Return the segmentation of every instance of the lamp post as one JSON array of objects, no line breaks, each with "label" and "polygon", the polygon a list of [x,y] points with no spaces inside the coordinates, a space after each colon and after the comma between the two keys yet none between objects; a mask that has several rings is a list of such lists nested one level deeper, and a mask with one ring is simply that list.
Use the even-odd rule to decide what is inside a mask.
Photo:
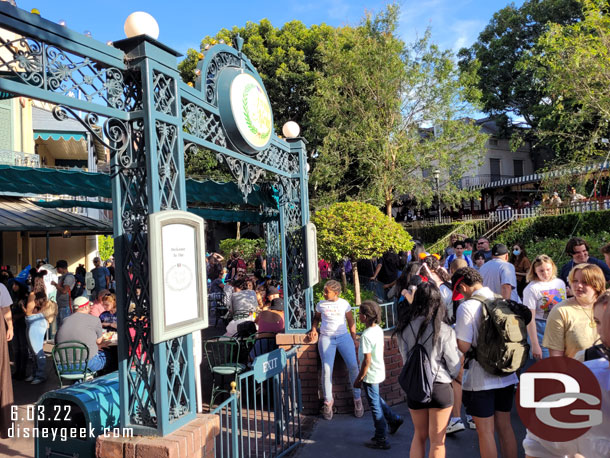
[{"label": "lamp post", "polygon": [[441,221],[441,205],[440,190],[439,181],[440,175],[440,171],[439,169],[435,169],[433,173],[433,176],[435,180],[437,199],[437,204],[438,208],[437,212],[438,216],[438,221],[440,225]]}]

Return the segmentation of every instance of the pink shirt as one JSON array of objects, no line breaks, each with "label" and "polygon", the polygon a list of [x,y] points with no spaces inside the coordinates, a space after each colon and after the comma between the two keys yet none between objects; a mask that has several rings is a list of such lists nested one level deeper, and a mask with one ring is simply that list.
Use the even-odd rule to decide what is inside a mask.
[{"label": "pink shirt", "polygon": [[105,312],[106,310],[102,303],[100,302],[94,302],[91,307],[90,314],[94,316],[99,317],[101,313]]}]

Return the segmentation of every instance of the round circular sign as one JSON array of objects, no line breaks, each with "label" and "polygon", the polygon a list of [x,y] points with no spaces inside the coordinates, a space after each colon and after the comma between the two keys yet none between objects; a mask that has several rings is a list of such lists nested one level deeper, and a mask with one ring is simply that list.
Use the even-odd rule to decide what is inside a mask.
[{"label": "round circular sign", "polygon": [[517,411],[524,425],[534,434],[544,440],[555,442],[565,442],[578,438],[587,432],[591,427],[601,423],[602,418],[601,407],[601,388],[595,376],[588,367],[574,359],[565,357],[553,357],[540,360],[521,374],[517,395]]},{"label": "round circular sign", "polygon": [[253,154],[266,148],[269,144],[273,135],[273,117],[270,103],[267,95],[262,85],[253,75],[246,73],[241,69],[233,67],[227,67],[221,71],[218,80],[218,105],[222,123],[231,142],[241,151],[248,154]]},{"label": "round circular sign", "polygon": [[268,144],[271,138],[272,130],[272,116],[271,106],[266,94],[262,87],[256,79],[249,74],[243,73],[236,76],[231,83],[230,94],[231,109],[238,129],[244,139],[257,148],[263,148]]}]

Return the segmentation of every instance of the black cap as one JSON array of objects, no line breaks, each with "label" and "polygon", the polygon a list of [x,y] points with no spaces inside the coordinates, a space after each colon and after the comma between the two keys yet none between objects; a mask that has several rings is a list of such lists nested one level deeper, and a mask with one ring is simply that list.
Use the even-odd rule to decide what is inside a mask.
[{"label": "black cap", "polygon": [[492,256],[500,256],[508,253],[508,250],[505,244],[495,244],[492,248]]},{"label": "black cap", "polygon": [[58,268],[68,268],[68,264],[66,260],[58,260],[55,267]]},{"label": "black cap", "polygon": [[266,291],[266,295],[268,296],[271,295],[280,294],[278,289],[277,288],[273,286],[269,286]]},{"label": "black cap", "polygon": [[277,299],[273,299],[271,302],[270,310],[279,311],[284,311],[284,303],[283,299],[279,298],[275,298]]}]

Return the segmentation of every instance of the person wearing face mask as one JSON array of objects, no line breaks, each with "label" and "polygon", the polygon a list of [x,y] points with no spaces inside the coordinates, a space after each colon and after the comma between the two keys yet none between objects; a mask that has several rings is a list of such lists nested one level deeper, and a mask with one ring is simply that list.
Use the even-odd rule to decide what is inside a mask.
[{"label": "person wearing face mask", "polygon": [[561,302],[566,299],[566,286],[562,279],[557,278],[557,269],[552,259],[548,256],[543,254],[536,257],[529,270],[526,278],[529,283],[525,288],[523,294],[523,302],[532,312],[534,319],[527,326],[527,331],[531,346],[531,354],[534,359],[549,358],[549,350],[541,345],[546,327],[547,318],[552,308]]},{"label": "person wearing face mask", "polygon": [[526,285],[526,278],[527,274],[530,269],[531,263],[526,254],[525,248],[523,244],[519,243],[515,243],[510,257],[510,261],[515,267],[515,271],[517,282],[517,291],[520,297],[522,297],[524,289]]}]

